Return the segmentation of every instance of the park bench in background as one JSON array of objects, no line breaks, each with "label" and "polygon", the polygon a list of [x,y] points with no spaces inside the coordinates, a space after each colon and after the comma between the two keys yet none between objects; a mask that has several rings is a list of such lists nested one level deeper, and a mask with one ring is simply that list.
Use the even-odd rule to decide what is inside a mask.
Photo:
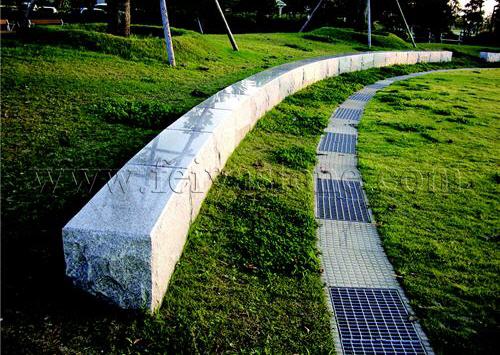
[{"label": "park bench in background", "polygon": [[10,32],[12,31],[14,26],[11,26],[11,25],[8,20],[4,19],[0,19],[0,26],[1,32]]},{"label": "park bench in background", "polygon": [[462,35],[460,34],[457,39],[448,38],[444,38],[444,36],[442,33],[440,36],[440,42],[443,43],[456,43],[460,45],[463,41],[462,39]]},{"label": "park bench in background", "polygon": [[38,25],[59,25],[63,26],[64,23],[62,19],[31,19],[33,20],[29,20],[29,27],[32,27]]}]

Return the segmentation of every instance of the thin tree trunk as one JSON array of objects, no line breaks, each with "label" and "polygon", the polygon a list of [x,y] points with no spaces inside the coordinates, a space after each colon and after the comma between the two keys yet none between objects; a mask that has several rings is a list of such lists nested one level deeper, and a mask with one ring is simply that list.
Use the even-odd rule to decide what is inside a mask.
[{"label": "thin tree trunk", "polygon": [[88,11],[92,10],[92,9],[94,6],[96,2],[96,0],[85,0],[83,5],[87,8]]},{"label": "thin tree trunk", "polygon": [[131,21],[130,10],[130,0],[108,0],[108,4],[110,13],[110,19],[108,27],[108,32],[117,35],[126,37],[130,35],[130,25]]}]

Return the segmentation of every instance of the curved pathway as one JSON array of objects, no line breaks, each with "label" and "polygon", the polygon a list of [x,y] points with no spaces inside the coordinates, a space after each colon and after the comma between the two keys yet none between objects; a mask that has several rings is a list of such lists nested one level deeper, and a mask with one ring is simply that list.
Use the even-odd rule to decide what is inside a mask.
[{"label": "curved pathway", "polygon": [[385,88],[395,82],[431,73],[436,71],[404,75],[380,81],[364,88],[351,96],[335,110],[317,148],[318,160],[315,170],[315,206],[319,227],[318,232],[324,272],[323,276],[332,313],[332,328],[338,353],[351,354],[434,354],[426,336],[422,330],[397,280],[393,269],[382,247],[363,187],[361,176],[357,168],[356,144],[357,140],[357,124],[361,119],[365,106],[378,90]]}]

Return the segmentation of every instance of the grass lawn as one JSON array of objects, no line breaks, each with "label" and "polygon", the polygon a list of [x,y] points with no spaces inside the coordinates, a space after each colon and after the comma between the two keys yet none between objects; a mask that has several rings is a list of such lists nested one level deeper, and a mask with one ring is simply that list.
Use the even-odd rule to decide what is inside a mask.
[{"label": "grass lawn", "polygon": [[436,350],[449,354],[494,353],[498,340],[498,311],[500,290],[499,205],[500,161],[500,70],[465,71],[434,74],[395,84],[377,95],[369,105],[359,128],[359,147],[360,166],[368,196],[382,237],[384,246],[416,311]]},{"label": "grass lawn", "polygon": [[[241,145],[229,161],[224,175],[218,179],[191,231],[184,255],[176,271],[162,309],[153,316],[123,312],[101,303],[74,288],[65,280],[60,229],[97,190],[108,177],[100,170],[92,189],[80,169],[87,169],[90,177],[99,169],[117,168],[163,128],[191,107],[230,83],[271,66],[310,56],[365,50],[356,33],[326,29],[307,34],[256,34],[235,36],[242,51],[232,52],[225,36],[176,31],[174,39],[179,67],[165,67],[161,39],[151,36],[122,39],[99,32],[99,27],[83,28],[66,25],[64,29],[39,28],[22,39],[2,39],[1,55],[2,117],[2,337],[4,350],[14,352],[154,352],[196,352],[251,351],[328,353],[332,349],[318,268],[312,201],[311,173],[316,142],[334,106],[363,85],[410,70],[402,68],[376,70],[339,77],[323,82],[288,99],[264,118]],[[438,66],[417,66],[410,69],[418,71],[430,68],[480,65],[478,61],[464,52],[454,63]],[[377,37],[377,49],[408,48],[407,44],[395,37]]]}]

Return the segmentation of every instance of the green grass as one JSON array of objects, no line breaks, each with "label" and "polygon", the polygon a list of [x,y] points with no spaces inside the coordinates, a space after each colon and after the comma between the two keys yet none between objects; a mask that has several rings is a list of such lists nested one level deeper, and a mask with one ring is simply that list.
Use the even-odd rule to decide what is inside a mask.
[{"label": "green grass", "polygon": [[498,140],[500,129],[500,70],[485,70],[434,74],[395,84],[377,95],[368,107],[359,129],[359,143],[360,169],[385,248],[416,311],[436,351],[450,354],[494,353],[499,333],[497,321],[500,289],[499,208],[499,164],[500,148]]},{"label": "green grass", "polygon": [[[153,317],[121,311],[100,303],[74,288],[65,280],[61,241],[61,228],[86,202],[108,178],[107,170],[119,167],[161,129],[202,100],[225,86],[265,68],[305,57],[365,50],[363,43],[356,41],[311,40],[297,34],[253,34],[235,36],[242,50],[237,53],[232,51],[224,35],[203,36],[182,30],[175,32],[174,41],[179,67],[166,67],[160,39],[153,36],[124,39],[107,35],[97,26],[39,29],[23,39],[2,39],[1,55],[2,117],[2,274],[3,347],[12,351],[33,353],[48,352],[179,352],[329,352],[332,346],[328,331],[328,321],[319,279],[312,210],[312,188],[310,178],[315,144],[333,108],[355,90],[382,77],[435,67],[453,67],[457,64],[374,70],[325,81],[288,99],[263,119],[230,159],[224,175],[218,179],[190,233],[187,246],[161,310]],[[478,65],[470,56],[464,56],[458,65]],[[328,37],[328,29],[321,34]]]},{"label": "green grass", "polygon": [[[321,41],[329,43],[347,43],[351,44],[357,42],[361,44],[367,40],[367,34],[365,33],[355,32],[349,29],[335,28],[320,28],[304,35],[305,38],[317,41]],[[391,33],[384,35],[376,34],[372,34],[372,44],[375,48],[382,47],[396,49],[400,50],[413,48],[412,45],[406,42],[397,36]]]}]

